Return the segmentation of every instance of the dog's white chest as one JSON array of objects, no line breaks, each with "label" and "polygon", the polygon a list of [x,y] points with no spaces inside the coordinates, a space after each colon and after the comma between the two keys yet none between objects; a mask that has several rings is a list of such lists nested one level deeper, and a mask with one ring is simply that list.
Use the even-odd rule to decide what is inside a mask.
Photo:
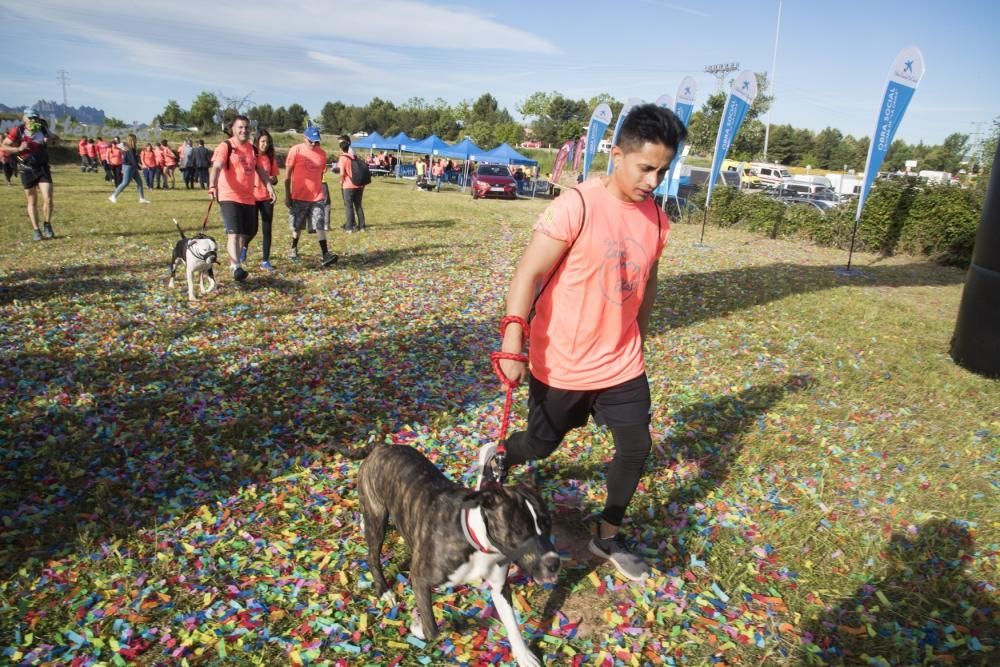
[{"label": "dog's white chest", "polygon": [[487,580],[496,574],[500,562],[506,559],[500,554],[489,554],[478,551],[474,551],[470,558],[452,573],[445,584],[453,586],[481,580]]}]

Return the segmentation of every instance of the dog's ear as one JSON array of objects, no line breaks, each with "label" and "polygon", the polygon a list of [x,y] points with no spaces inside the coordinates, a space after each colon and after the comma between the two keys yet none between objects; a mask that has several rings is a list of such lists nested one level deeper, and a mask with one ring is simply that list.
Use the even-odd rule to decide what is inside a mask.
[{"label": "dog's ear", "polygon": [[480,507],[484,509],[491,509],[499,505],[502,502],[501,495],[505,493],[503,487],[494,483],[484,485],[481,490],[472,492],[466,495],[462,501],[462,509],[473,509],[476,507]]}]

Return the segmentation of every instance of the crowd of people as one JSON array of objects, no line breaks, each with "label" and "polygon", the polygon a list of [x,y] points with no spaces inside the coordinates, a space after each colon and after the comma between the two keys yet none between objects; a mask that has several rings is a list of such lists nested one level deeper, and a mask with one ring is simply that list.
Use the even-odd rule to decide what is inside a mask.
[{"label": "crowd of people", "polygon": [[[102,173],[112,191],[108,198],[113,205],[133,182],[140,204],[149,204],[147,190],[176,190],[176,173],[179,169],[186,190],[202,189],[218,203],[225,232],[232,276],[242,282],[249,274],[245,266],[251,241],[261,234],[261,270],[274,272],[271,261],[275,192],[280,170],[273,139],[266,129],[260,129],[251,141],[249,119],[238,115],[227,128],[228,138],[211,152],[202,140],[186,139],[174,149],[166,139],[140,146],[135,133],[109,139],[82,137],[77,144],[81,172]],[[338,171],[345,209],[344,232],[367,231],[362,199],[365,185],[356,185],[351,177],[354,155],[348,135],[337,138],[342,154],[328,168],[327,153],[322,149],[318,128],[308,127],[301,143],[291,148],[286,159],[285,200],[292,240],[290,259],[299,260],[298,243],[301,231],[317,234],[322,255],[321,266],[326,267],[336,264],[338,257],[329,250],[326,233],[330,228],[331,198],[326,174]],[[22,120],[0,139],[0,160],[8,187],[19,174],[26,194],[28,215],[35,241],[56,237],[52,225],[52,183],[49,149],[57,140],[40,114],[30,107],[22,113]],[[396,157],[384,154],[375,158],[378,168],[394,169]]]}]

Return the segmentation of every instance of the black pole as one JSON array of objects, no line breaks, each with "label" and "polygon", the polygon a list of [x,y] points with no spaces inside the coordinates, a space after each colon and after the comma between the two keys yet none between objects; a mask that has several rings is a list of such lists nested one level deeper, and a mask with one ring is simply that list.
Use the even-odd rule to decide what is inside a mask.
[{"label": "black pole", "polygon": [[704,234],[705,232],[705,228],[707,221],[707,216],[708,210],[707,205],[703,215],[703,222],[701,230],[701,236],[699,241],[699,245],[703,245]]},{"label": "black pole", "polygon": [[856,236],[860,221],[860,213],[856,217],[853,229],[849,254],[846,271],[850,273],[852,260],[853,252],[855,245]]},{"label": "black pole", "polygon": [[980,224],[978,228],[973,254],[961,300],[950,352],[955,363],[971,371],[989,377],[1000,377],[1000,142],[998,144],[989,185],[984,202]]}]

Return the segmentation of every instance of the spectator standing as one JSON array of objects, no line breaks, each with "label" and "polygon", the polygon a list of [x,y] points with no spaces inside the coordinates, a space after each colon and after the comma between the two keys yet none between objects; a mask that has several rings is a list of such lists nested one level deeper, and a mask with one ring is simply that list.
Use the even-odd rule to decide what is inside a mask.
[{"label": "spectator standing", "polygon": [[105,182],[111,182],[113,178],[108,161],[108,155],[107,155],[109,143],[103,140],[103,138],[99,136],[96,143],[97,155],[105,175]]},{"label": "spectator standing", "polygon": [[186,189],[193,189],[194,185],[193,149],[194,148],[190,139],[185,139],[179,151],[180,155],[179,163]]},{"label": "spectator standing", "polygon": [[416,178],[416,182],[418,188],[425,182],[426,178],[426,166],[425,162],[421,159],[417,159],[415,162]]},{"label": "spectator standing", "polygon": [[141,152],[139,157],[141,162],[145,183],[148,189],[153,189],[154,185],[154,176],[156,169],[156,156],[153,148],[151,144],[147,143],[145,147]]},{"label": "spectator standing", "polygon": [[154,184],[155,189],[166,189],[165,170],[165,166],[164,149],[162,143],[154,143],[153,148],[156,163],[154,171]]},{"label": "spectator standing", "polygon": [[13,186],[12,178],[17,172],[17,163],[15,155],[4,151],[0,151],[0,164],[2,166],[5,179],[8,186]]},{"label": "spectator standing", "polygon": [[[37,241],[43,238],[50,239],[55,237],[51,222],[53,210],[53,189],[48,151],[49,143],[55,143],[55,139],[49,132],[47,124],[31,107],[24,110],[22,122],[10,129],[0,145],[0,150],[16,158],[21,166],[20,175],[27,202],[27,213],[33,229],[33,239]],[[42,201],[43,230],[39,230],[36,202],[40,192]]]},{"label": "spectator standing", "polygon": [[353,153],[349,136],[342,135],[339,140],[339,145],[342,152],[338,160],[343,201],[345,208],[345,229],[349,234],[356,230],[360,232],[366,231],[366,223],[362,203],[364,186],[355,185],[352,180],[353,169],[352,164]]},{"label": "spectator standing", "polygon": [[123,174],[122,173],[123,158],[124,156],[120,141],[118,137],[114,137],[107,149],[107,155],[108,165],[112,175],[112,185],[114,189],[121,183]]},{"label": "spectator standing", "polygon": [[78,145],[78,152],[80,159],[80,171],[85,172],[89,170],[89,165],[87,157],[87,137],[80,138]]},{"label": "spectator standing", "polygon": [[312,125],[305,129],[303,142],[292,147],[286,158],[285,203],[289,210],[289,221],[292,237],[291,259],[298,259],[298,243],[302,230],[317,234],[322,256],[321,265],[326,268],[338,262],[338,256],[328,250],[325,208],[326,199],[323,187],[323,177],[326,166],[326,152],[320,147],[321,136],[319,130]]},{"label": "spectator standing", "polygon": [[[198,139],[198,145],[193,148],[192,155],[194,173],[203,190],[207,187],[209,182],[209,169],[211,162],[211,156],[208,150],[204,145],[204,140]],[[192,190],[194,186],[192,180]]]},{"label": "spectator standing", "polygon": [[[266,271],[273,272],[273,268],[269,260],[272,240],[272,227],[274,208],[274,202],[268,195],[266,186],[258,176],[255,186],[254,192],[256,212],[261,234],[262,257],[261,268]],[[268,176],[272,187],[278,183],[279,169],[272,138],[266,129],[261,129],[256,136],[255,141],[258,168],[263,170]],[[256,234],[257,226],[255,225],[253,232],[247,240],[247,247]],[[247,251],[245,247],[243,257],[244,261]]]},{"label": "spectator standing", "polygon": [[441,184],[443,178],[444,170],[441,159],[438,159],[433,162],[431,169],[431,173],[435,184],[435,192],[440,192]]},{"label": "spectator standing", "polygon": [[178,160],[177,155],[169,145],[168,141],[164,139],[161,143],[161,151],[163,162],[163,186],[165,190],[169,181],[169,189],[175,189],[175,171],[177,167]]},{"label": "spectator standing", "polygon": [[93,139],[89,139],[85,148],[88,162],[88,171],[97,172],[97,166],[98,162],[97,157],[97,148]]},{"label": "spectator standing", "polygon": [[[143,183],[140,174],[140,158],[137,149],[137,142],[135,134],[128,134],[122,154],[122,163],[123,175],[121,181],[108,200],[115,204],[118,197],[131,181],[135,181],[140,204],[147,204],[151,202],[144,197]],[[146,145],[151,151],[151,146]]]},{"label": "spectator standing", "polygon": [[230,260],[233,278],[238,282],[246,279],[248,274],[241,264],[242,251],[256,223],[256,212],[254,190],[257,177],[265,184],[266,190],[273,203],[275,196],[269,177],[257,164],[255,148],[250,140],[249,119],[243,115],[237,115],[230,125],[230,136],[216,148],[213,154],[209,188],[209,195],[218,200],[223,223],[227,236],[227,250]]}]

